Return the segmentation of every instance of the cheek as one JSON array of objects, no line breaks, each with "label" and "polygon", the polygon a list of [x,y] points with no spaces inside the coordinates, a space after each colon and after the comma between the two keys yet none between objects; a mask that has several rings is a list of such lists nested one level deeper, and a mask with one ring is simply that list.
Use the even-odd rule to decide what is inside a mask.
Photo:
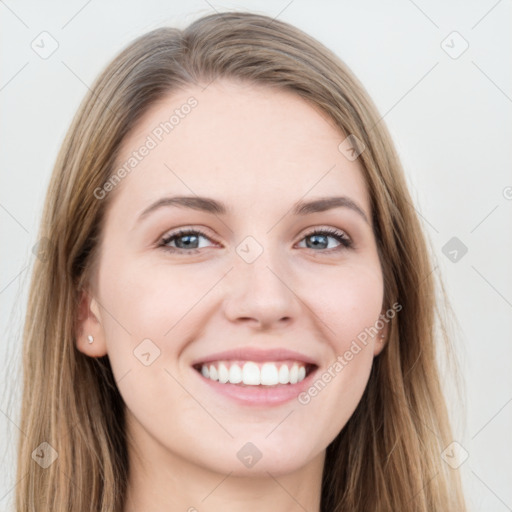
[{"label": "cheek", "polygon": [[371,336],[376,334],[371,331],[380,316],[382,300],[382,281],[375,274],[364,272],[361,268],[359,273],[341,271],[339,280],[325,284],[324,293],[319,303],[320,307],[316,310],[327,325],[322,324],[324,339],[329,345],[331,357],[325,366],[321,368],[308,388],[297,398],[301,408],[297,417],[302,419],[303,426],[315,418],[312,430],[324,432],[322,440],[332,440],[347,423],[360,402],[368,382],[374,358],[374,341]]},{"label": "cheek", "polygon": [[[217,275],[212,275],[212,270],[202,266],[193,267],[178,264],[173,267],[163,259],[158,261],[140,258],[140,261],[126,258],[110,266],[106,260],[104,267],[113,269],[104,273],[101,289],[101,295],[110,314],[106,319],[109,324],[118,324],[113,326],[118,333],[124,331],[124,338],[128,331],[133,342],[147,338],[158,340],[168,339],[173,329],[178,329],[187,323],[186,316],[205,296],[218,279]],[[120,329],[120,323],[126,329]]]},{"label": "cheek", "polygon": [[381,312],[383,296],[383,280],[380,267],[373,265],[353,264],[337,268],[327,274],[317,274],[315,293],[310,295],[310,307],[321,320],[318,324],[324,339],[329,346],[331,358],[326,367],[322,368],[311,387],[300,402],[315,415],[332,419],[332,426],[325,425],[326,430],[336,429],[345,424],[357,406],[367,384],[374,357],[374,345],[377,341],[375,327]]},{"label": "cheek", "polygon": [[311,309],[313,309],[317,317],[321,319],[326,340],[330,340],[332,348],[339,354],[348,349],[352,340],[375,324],[381,312],[383,297],[383,282],[382,273],[373,265],[353,264],[341,266],[328,272],[317,272],[314,281],[315,286],[309,294],[304,293],[304,298],[309,296]]}]

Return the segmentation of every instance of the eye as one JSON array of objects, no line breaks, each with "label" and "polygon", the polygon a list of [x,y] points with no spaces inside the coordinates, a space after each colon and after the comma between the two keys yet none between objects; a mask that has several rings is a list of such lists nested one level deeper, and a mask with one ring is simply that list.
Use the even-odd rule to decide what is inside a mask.
[{"label": "eye", "polygon": [[[159,245],[161,248],[170,252],[180,252],[182,251],[190,253],[197,253],[199,248],[198,242],[200,238],[211,239],[203,232],[196,229],[183,229],[169,234],[162,239]],[[168,245],[173,242],[176,243],[176,247]]]},{"label": "eye", "polygon": [[304,236],[303,240],[309,239],[312,241],[306,244],[307,248],[333,249],[333,247],[329,247],[329,238],[338,240],[339,244],[334,250],[348,249],[353,247],[353,241],[343,232],[333,228],[323,228],[310,232]]}]

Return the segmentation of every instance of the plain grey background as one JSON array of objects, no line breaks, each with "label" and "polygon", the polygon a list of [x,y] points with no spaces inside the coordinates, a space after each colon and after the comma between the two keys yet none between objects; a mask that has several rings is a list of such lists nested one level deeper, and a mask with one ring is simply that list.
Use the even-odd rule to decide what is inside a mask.
[{"label": "plain grey background", "polygon": [[104,65],[136,36],[159,26],[183,27],[204,14],[232,9],[264,13],[302,28],[337,53],[364,84],[390,130],[405,169],[412,196],[435,255],[435,270],[444,280],[460,326],[454,341],[467,389],[467,404],[454,399],[450,406],[459,456],[467,495],[472,511],[501,512],[512,510],[512,269],[512,142],[511,0],[461,2],[396,0],[384,3],[376,1],[253,1],[229,2],[191,1],[185,6],[176,0],[114,1],[83,0],[45,2],[1,0],[0,69],[1,141],[0,231],[2,252],[0,280],[1,364],[3,397],[0,406],[0,510],[10,510],[14,494],[15,445],[18,428],[22,324],[41,208],[56,154],[81,99]]}]

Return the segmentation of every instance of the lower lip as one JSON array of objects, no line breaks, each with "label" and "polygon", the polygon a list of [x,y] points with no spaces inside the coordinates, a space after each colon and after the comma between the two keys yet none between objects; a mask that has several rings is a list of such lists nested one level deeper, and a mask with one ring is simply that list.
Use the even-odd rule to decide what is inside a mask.
[{"label": "lower lip", "polygon": [[272,386],[265,386],[261,385],[255,386],[243,386],[235,384],[225,383],[225,384],[206,378],[194,368],[193,370],[203,382],[211,387],[211,389],[243,405],[264,406],[277,406],[298,398],[298,395],[303,392],[309,386],[318,368],[318,366],[301,381],[295,384],[283,384]]}]

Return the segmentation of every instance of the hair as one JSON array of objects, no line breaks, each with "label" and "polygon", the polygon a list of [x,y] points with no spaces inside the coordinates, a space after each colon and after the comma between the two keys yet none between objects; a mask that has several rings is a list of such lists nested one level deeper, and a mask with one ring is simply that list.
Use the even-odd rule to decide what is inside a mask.
[{"label": "hair", "polygon": [[[45,258],[34,258],[23,336],[23,384],[20,428],[23,433],[17,448],[16,511],[51,510],[55,512],[123,511],[128,478],[127,438],[123,403],[107,356],[90,358],[76,348],[77,318],[81,291],[87,289],[98,258],[103,221],[113,193],[99,201],[93,192],[112,176],[123,141],[150,107],[174,92],[221,78],[293,92],[330,118],[345,136],[352,135],[364,144],[365,149],[359,156],[371,203],[372,219],[384,281],[384,308],[398,302],[402,312],[392,318],[385,348],[374,360],[367,387],[354,413],[326,450],[321,493],[321,510],[332,512],[371,512],[395,510],[414,512],[466,511],[459,471],[450,469],[440,454],[453,440],[437,357],[451,361],[453,350],[444,315],[448,302],[441,282],[445,310],[440,310],[430,251],[407,187],[404,173],[387,128],[364,88],[341,59],[315,39],[285,22],[249,12],[225,12],[202,17],[182,30],[168,27],[155,29],[135,39],[106,66],[80,105],[58,154],[44,204],[39,237],[45,244]],[[59,453],[54,463],[43,469],[30,455],[44,441]]]}]

